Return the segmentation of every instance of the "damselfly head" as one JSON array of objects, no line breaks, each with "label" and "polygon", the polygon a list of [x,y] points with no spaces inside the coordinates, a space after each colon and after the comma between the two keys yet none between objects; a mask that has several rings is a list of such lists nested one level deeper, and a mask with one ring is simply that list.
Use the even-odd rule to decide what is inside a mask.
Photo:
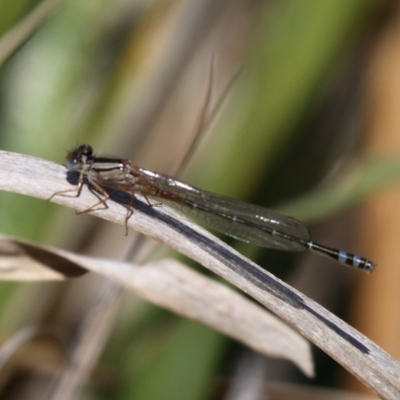
[{"label": "damselfly head", "polygon": [[93,158],[93,150],[91,146],[87,144],[83,144],[77,148],[67,154],[66,161],[66,165],[69,170],[74,171],[81,171],[84,169],[85,165],[90,164]]}]

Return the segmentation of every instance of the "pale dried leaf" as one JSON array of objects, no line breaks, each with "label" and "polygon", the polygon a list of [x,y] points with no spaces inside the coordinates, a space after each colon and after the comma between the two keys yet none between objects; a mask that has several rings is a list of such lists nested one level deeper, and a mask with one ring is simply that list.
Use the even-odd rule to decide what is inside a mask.
[{"label": "pale dried leaf", "polygon": [[0,280],[24,281],[62,280],[66,278],[78,277],[88,272],[75,264],[60,256],[39,246],[36,246],[26,242],[18,241],[0,235]]},{"label": "pale dried leaf", "polygon": [[[29,258],[28,265],[47,265],[42,259],[43,254],[47,262],[51,253],[54,260],[62,260],[66,264],[75,265],[76,270],[91,271],[96,272],[153,303],[168,309],[178,314],[201,322],[244,343],[250,347],[266,355],[285,358],[292,361],[308,375],[312,375],[312,365],[310,349],[307,341],[286,325],[263,309],[239,294],[219,283],[192,270],[175,260],[164,260],[140,267],[127,263],[81,256],[69,252],[32,245],[24,241],[2,238],[0,242],[0,249],[4,244],[23,249],[27,247],[38,249],[29,256],[21,254],[21,264]],[[34,280],[38,280],[44,274],[40,272],[37,277],[32,273]],[[51,268],[49,276],[44,275],[47,280],[53,272]]]}]

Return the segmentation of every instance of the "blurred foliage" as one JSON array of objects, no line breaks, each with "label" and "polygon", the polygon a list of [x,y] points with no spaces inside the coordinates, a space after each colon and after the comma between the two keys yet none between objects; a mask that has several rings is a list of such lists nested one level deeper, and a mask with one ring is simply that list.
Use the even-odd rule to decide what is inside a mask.
[{"label": "blurred foliage", "polygon": [[[381,2],[370,0],[324,0],[251,2],[251,12],[240,2],[221,6],[236,10],[235,18],[242,13],[247,33],[241,36],[241,46],[227,46],[207,31],[208,25],[204,23],[204,42],[197,38],[190,53],[177,69],[171,90],[166,91],[165,106],[154,113],[148,128],[165,129],[165,137],[159,140],[143,128],[143,137],[135,142],[140,118],[152,104],[159,88],[154,86],[163,75],[157,71],[162,67],[167,72],[175,52],[169,40],[183,3],[159,1],[88,1],[70,0],[43,24],[2,66],[0,74],[0,148],[62,162],[66,149],[88,141],[105,153],[123,150],[125,158],[135,153],[140,158],[160,162],[160,158],[174,156],[183,138],[181,122],[187,118],[192,127],[206,83],[205,72],[212,53],[223,60],[225,71],[233,72],[239,64],[242,73],[212,127],[208,139],[195,158],[186,180],[205,189],[267,204],[282,202],[284,197],[296,196],[293,202],[286,202],[281,209],[309,221],[320,220],[371,195],[384,184],[398,181],[399,165],[394,161],[359,162],[356,146],[342,148],[334,143],[349,144],[343,137],[350,134],[358,144],[360,130],[349,128],[353,117],[360,115],[359,104],[334,97],[336,89],[342,86],[348,65],[352,66],[360,44],[378,19]],[[159,312],[155,318],[143,317],[133,312],[124,315],[117,325],[110,344],[115,350],[112,356],[107,352],[104,361],[114,367],[118,387],[104,389],[100,383],[89,396],[100,399],[111,392],[113,397],[143,399],[211,399],[216,372],[223,364],[227,341],[219,335],[193,323],[172,319],[165,330],[165,313]],[[69,239],[81,232],[88,219],[71,217],[71,212],[42,201],[0,192],[1,233],[71,247]],[[19,24],[41,2],[35,1],[0,1],[0,49],[9,30]],[[16,302],[23,301],[21,316],[15,315],[15,325],[35,302],[21,295],[25,287],[3,284],[0,288],[2,303],[1,315]],[[322,187],[317,184],[333,168],[338,158],[350,156],[354,166],[335,176],[334,181]],[[337,119],[323,108],[332,98],[347,108],[346,119]],[[149,339],[135,343],[135,335],[150,324],[154,330]],[[159,157],[140,152],[135,143],[147,141]],[[85,243],[93,243],[93,237],[83,237],[78,250],[85,251]],[[333,127],[331,131],[323,132],[322,117]],[[323,169],[318,169],[315,157],[317,153]],[[226,76],[214,85],[219,89]],[[103,256],[108,250],[101,241]],[[145,316],[154,315],[148,306]],[[224,31],[228,38],[235,30]],[[2,330],[8,331],[7,324],[2,324]],[[168,136],[174,130],[179,136]],[[324,164],[325,159],[336,160]]]}]

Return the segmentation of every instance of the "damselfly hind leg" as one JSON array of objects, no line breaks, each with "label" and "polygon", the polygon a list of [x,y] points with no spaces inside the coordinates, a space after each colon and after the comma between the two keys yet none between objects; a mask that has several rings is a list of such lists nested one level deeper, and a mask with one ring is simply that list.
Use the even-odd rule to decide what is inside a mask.
[{"label": "damselfly hind leg", "polygon": [[145,199],[149,207],[158,207],[163,205],[164,204],[160,202],[152,203],[151,202],[147,196],[145,195],[142,196],[145,198]]},{"label": "damselfly hind leg", "polygon": [[125,218],[125,236],[128,236],[128,222],[130,218],[133,214],[134,212],[133,208],[133,204],[135,197],[134,192],[130,191],[129,190],[130,198],[127,208],[127,212]]},{"label": "damselfly hind leg", "polygon": [[[128,236],[128,222],[131,216],[133,215],[134,211],[133,207],[133,203],[135,199],[135,193],[131,190],[128,191],[128,192],[130,196],[129,204],[125,207],[127,207],[127,211],[125,219],[125,236]],[[152,203],[146,195],[143,195],[149,207],[154,207],[161,206],[164,205],[160,202]]]}]

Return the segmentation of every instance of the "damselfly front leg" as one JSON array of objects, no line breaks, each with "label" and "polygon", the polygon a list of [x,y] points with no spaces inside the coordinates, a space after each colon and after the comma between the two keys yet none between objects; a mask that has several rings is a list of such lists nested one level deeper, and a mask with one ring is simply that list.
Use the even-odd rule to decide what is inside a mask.
[{"label": "damselfly front leg", "polygon": [[[58,196],[73,197],[78,197],[80,196],[84,181],[84,174],[81,173],[79,176],[78,183],[76,187],[77,188],[72,189],[62,190],[63,191],[58,191],[52,194],[47,200],[47,201],[51,201],[54,197]],[[75,193],[75,196],[66,196],[64,195],[68,193]]]},{"label": "damselfly front leg", "polygon": [[[94,204],[88,208],[84,210],[80,211],[76,211],[76,215],[87,213],[97,208],[101,204],[103,204],[105,208],[109,208],[106,203],[110,197],[106,190],[105,190],[99,185],[95,181],[90,181],[90,185],[94,188],[94,190],[104,197],[101,198],[95,194],[99,201]],[[76,187],[77,188],[54,192],[47,200],[50,201],[56,196],[64,196],[68,193],[75,193],[75,196],[65,196],[68,197],[80,197],[84,181],[85,176],[82,172],[79,176],[78,183]]]}]

